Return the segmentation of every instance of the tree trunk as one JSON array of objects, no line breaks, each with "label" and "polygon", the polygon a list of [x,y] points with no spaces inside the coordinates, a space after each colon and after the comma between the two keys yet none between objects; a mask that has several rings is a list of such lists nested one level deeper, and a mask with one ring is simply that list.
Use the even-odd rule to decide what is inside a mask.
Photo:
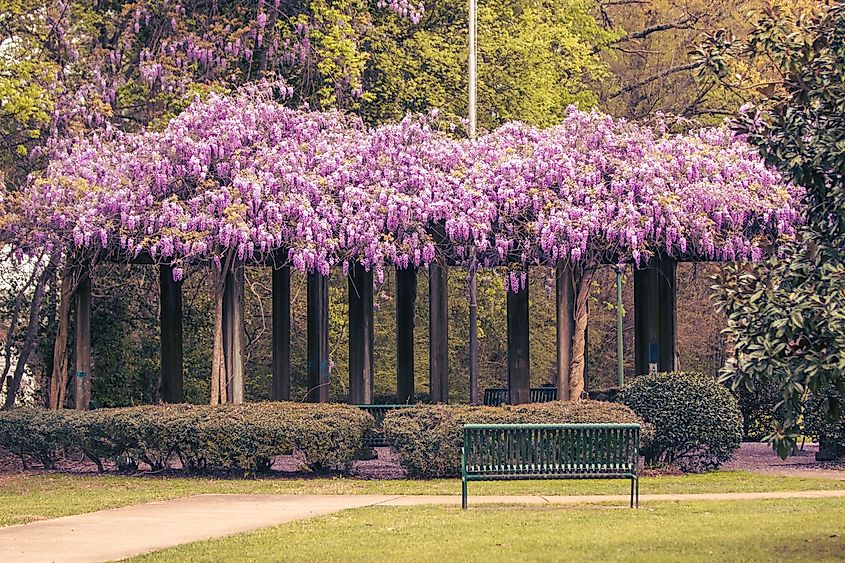
[{"label": "tree trunk", "polygon": [[60,302],[58,314],[58,326],[53,355],[53,370],[51,375],[48,405],[50,409],[57,410],[64,407],[68,382],[68,363],[67,352],[70,318],[70,306],[75,287],[72,268],[67,266],[62,276],[60,292]]},{"label": "tree trunk", "polygon": [[225,363],[225,403],[240,404],[244,400],[243,308],[244,277],[245,273],[243,265],[239,263],[227,272],[223,294],[223,351]]},{"label": "tree trunk", "polygon": [[40,320],[40,310],[48,283],[55,274],[61,255],[58,250],[53,252],[49,262],[38,278],[30,308],[26,334],[22,345],[12,377],[8,383],[6,396],[3,409],[10,409],[14,407],[16,399],[29,357],[36,342]]},{"label": "tree trunk", "polygon": [[212,264],[211,269],[212,291],[212,298],[214,305],[214,321],[213,336],[210,403],[214,405],[224,403],[226,399],[226,369],[224,351],[224,329],[223,300],[227,274],[230,268],[233,254],[230,249],[226,255],[219,268]]},{"label": "tree trunk", "polygon": [[575,306],[574,310],[575,324],[570,367],[570,388],[571,400],[580,400],[585,390],[586,358],[586,335],[589,315],[587,310],[593,272],[592,269],[579,269],[575,282]]}]

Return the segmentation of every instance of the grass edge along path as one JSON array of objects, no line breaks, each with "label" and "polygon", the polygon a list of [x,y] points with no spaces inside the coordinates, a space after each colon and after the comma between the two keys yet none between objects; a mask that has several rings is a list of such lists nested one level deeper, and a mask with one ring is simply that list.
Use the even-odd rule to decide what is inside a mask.
[{"label": "grass edge along path", "polygon": [[[0,526],[10,525],[154,501],[171,499],[200,494],[365,494],[398,495],[460,495],[460,483],[458,479],[416,480],[364,480],[341,478],[293,479],[288,478],[234,479],[102,475],[83,476],[58,473],[38,474],[8,475],[0,477]],[[845,490],[845,481],[830,479],[789,477],[756,474],[739,471],[724,471],[697,475],[641,478],[640,494],[763,492],[823,490]],[[485,482],[473,484],[470,495],[536,495],[551,496],[574,495],[617,495],[626,493],[627,481],[545,481]]]},{"label": "grass edge along path", "polygon": [[403,507],[378,506],[349,510],[239,535],[180,546],[130,559],[133,563],[248,560],[255,561],[431,561],[458,560],[490,563],[520,560],[543,561],[705,561],[728,560],[759,561],[839,561],[845,551],[845,498],[823,499],[786,499],[750,501],[650,502],[639,510],[606,507],[482,506],[463,512],[457,507],[427,506]]}]

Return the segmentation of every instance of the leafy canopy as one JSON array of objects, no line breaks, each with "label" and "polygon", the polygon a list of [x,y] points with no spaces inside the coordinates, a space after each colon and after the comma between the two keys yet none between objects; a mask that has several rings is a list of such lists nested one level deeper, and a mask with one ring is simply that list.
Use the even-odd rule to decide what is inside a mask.
[{"label": "leafy canopy", "polygon": [[[778,73],[778,80],[763,86],[771,96],[765,111],[744,111],[738,126],[748,133],[749,142],[758,146],[766,161],[779,168],[792,183],[807,188],[808,208],[806,222],[795,242],[785,246],[780,255],[755,266],[727,268],[718,284],[718,297],[728,316],[728,332],[734,342],[736,354],[726,365],[724,376],[735,388],[777,385],[783,397],[778,409],[783,418],[769,437],[782,457],[786,455],[799,435],[803,398],[832,386],[845,392],[845,291],[845,176],[845,122],[841,119],[845,112],[845,6],[838,4],[819,16],[804,18],[769,9],[744,44],[728,44],[721,51],[714,48],[708,64],[719,79],[728,80],[734,59],[765,58]],[[829,400],[825,406],[830,417],[839,417],[839,404]]]}]

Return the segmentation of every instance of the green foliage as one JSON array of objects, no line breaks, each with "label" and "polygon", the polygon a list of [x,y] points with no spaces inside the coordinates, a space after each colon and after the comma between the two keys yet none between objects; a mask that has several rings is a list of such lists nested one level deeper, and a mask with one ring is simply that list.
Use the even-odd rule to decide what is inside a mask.
[{"label": "green foliage", "polygon": [[[733,59],[766,59],[782,77],[767,88],[770,96],[765,113],[744,112],[738,125],[769,163],[779,168],[790,181],[807,189],[808,211],[805,225],[796,242],[782,249],[782,255],[755,266],[727,268],[719,280],[717,296],[728,317],[728,332],[737,353],[726,365],[724,377],[734,389],[742,387],[750,391],[773,384],[778,387],[783,400],[777,407],[784,417],[769,437],[782,457],[787,456],[799,435],[804,396],[834,387],[845,393],[845,302],[845,179],[841,173],[845,166],[845,44],[845,6],[838,2],[818,17],[798,18],[777,10],[768,10],[744,44],[725,44],[721,50],[711,46],[708,65],[721,79]],[[835,402],[824,402],[826,413],[834,419],[841,416]]]},{"label": "green foliage", "polygon": [[745,439],[752,441],[758,441],[762,440],[771,433],[776,423],[777,418],[776,413],[777,407],[782,398],[778,386],[770,382],[767,386],[757,385],[750,389],[743,387],[736,388],[733,392],[738,401],[739,407],[743,417],[743,435]]},{"label": "green foliage", "polygon": [[80,437],[76,423],[80,414],[75,411],[47,411],[31,408],[21,408],[13,410],[0,412],[0,445],[19,456],[26,469],[30,460],[34,459],[42,464],[45,469],[52,469],[64,453],[65,449],[80,445]]},{"label": "green foliage", "polygon": [[[597,103],[594,82],[605,77],[607,68],[599,55],[600,50],[617,35],[602,28],[592,13],[593,3],[581,0],[565,0],[552,6],[536,0],[499,1],[478,3],[478,118],[480,127],[489,129],[507,120],[520,120],[543,126],[557,123],[570,103],[589,108]],[[464,1],[449,0],[445,2],[428,3],[420,25],[415,25],[388,12],[379,13],[366,39],[370,57],[364,83],[372,102],[363,104],[362,111],[367,121],[375,122],[437,107],[450,119],[466,116],[468,10]]]},{"label": "green foliage", "polygon": [[739,447],[742,436],[742,418],[737,401],[726,388],[711,377],[696,373],[660,373],[653,375],[640,376],[624,387],[619,397],[620,401],[629,407],[646,421],[654,425],[655,435],[653,441],[642,450],[646,463],[653,466],[661,464],[676,465],[686,472],[699,472],[718,468],[722,463],[730,459]]},{"label": "green foliage", "polygon": [[[412,476],[428,478],[454,476],[460,474],[460,450],[463,443],[463,425],[474,423],[643,423],[629,408],[621,404],[589,401],[575,402],[555,402],[514,406],[486,407],[436,405],[394,410],[386,415],[383,425],[388,439],[397,453],[402,465]],[[650,442],[651,428],[644,424],[641,441],[644,445]]]},{"label": "green foliage", "polygon": [[841,409],[842,403],[842,395],[832,388],[814,395],[805,403],[803,433],[807,436],[818,439],[820,446],[820,451],[839,457],[845,455],[845,418],[833,419],[826,414],[833,409]]},{"label": "green foliage", "polygon": [[364,435],[372,425],[372,417],[356,408],[339,405],[321,405],[290,403],[258,403],[245,405],[207,406],[176,405],[135,407],[122,409],[104,409],[86,412],[19,409],[0,413],[0,444],[19,455],[25,460],[29,457],[37,458],[47,467],[52,467],[64,449],[82,451],[102,469],[109,460],[122,469],[135,469],[142,460],[153,470],[167,469],[175,457],[188,472],[235,471],[251,474],[269,469],[275,456],[302,452],[308,469],[315,471],[345,468],[357,455]]}]

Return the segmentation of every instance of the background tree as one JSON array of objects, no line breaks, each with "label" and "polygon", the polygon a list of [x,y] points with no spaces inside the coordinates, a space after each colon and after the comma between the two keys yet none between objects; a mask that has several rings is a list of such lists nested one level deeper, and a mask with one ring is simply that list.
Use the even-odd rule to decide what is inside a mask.
[{"label": "background tree", "polygon": [[[733,61],[762,60],[771,70],[773,79],[758,87],[770,96],[761,111],[747,109],[737,124],[771,165],[778,167],[791,182],[806,188],[809,208],[799,241],[786,247],[782,255],[755,266],[726,268],[719,285],[719,299],[728,316],[728,332],[737,353],[726,365],[725,377],[734,387],[763,388],[773,383],[778,386],[784,400],[777,406],[782,419],[770,437],[781,456],[786,456],[799,434],[803,400],[808,393],[817,393],[831,386],[845,392],[845,291],[845,176],[845,126],[841,117],[845,114],[845,6],[837,3],[816,17],[797,16],[775,9],[767,10],[746,41],[736,43],[714,38],[704,47],[705,63],[716,79],[735,89],[749,85],[734,82]],[[840,401],[833,399],[825,402],[824,409],[833,418],[840,417]]]}]

